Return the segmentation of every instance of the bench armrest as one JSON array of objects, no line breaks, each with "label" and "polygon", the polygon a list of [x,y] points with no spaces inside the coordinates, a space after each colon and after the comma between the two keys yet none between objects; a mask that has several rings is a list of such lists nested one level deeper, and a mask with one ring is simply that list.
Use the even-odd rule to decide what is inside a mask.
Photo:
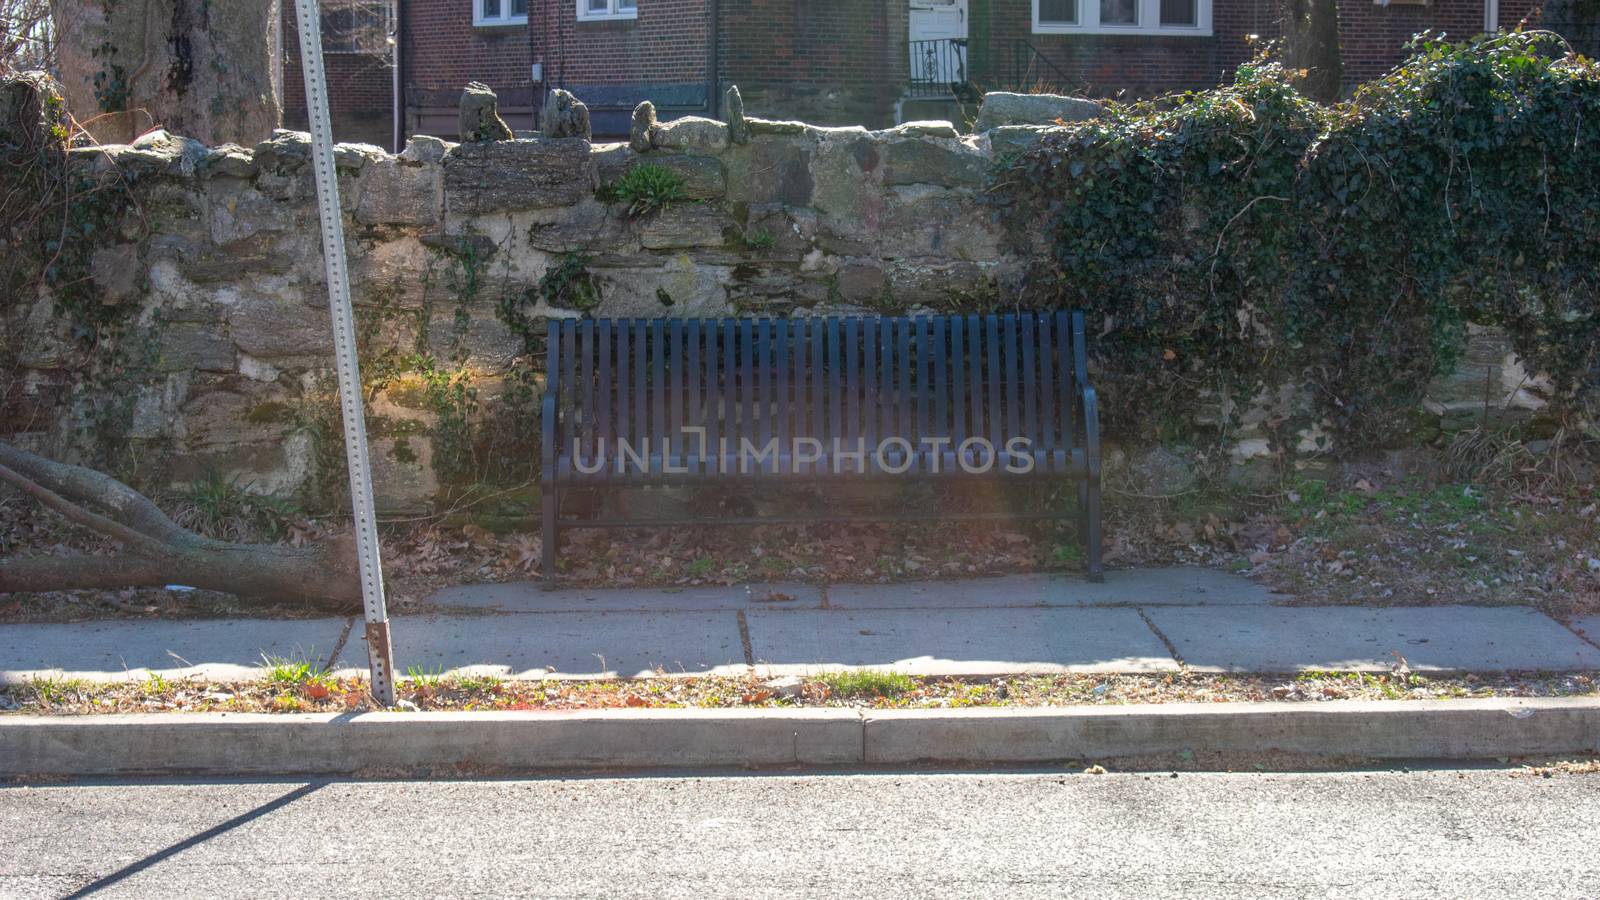
[{"label": "bench armrest", "polygon": [[1081,425],[1087,477],[1091,483],[1098,483],[1101,475],[1101,463],[1097,391],[1092,385],[1085,383],[1081,386],[1079,418]]},{"label": "bench armrest", "polygon": [[555,373],[549,373],[540,406],[540,424],[542,440],[541,449],[541,481],[547,485],[554,480],[556,463],[559,453],[558,403],[559,391],[559,381]]}]

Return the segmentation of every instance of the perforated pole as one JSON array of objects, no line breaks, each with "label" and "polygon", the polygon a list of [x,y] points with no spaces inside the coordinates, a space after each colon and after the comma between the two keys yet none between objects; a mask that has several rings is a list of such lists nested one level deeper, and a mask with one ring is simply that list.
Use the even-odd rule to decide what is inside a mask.
[{"label": "perforated pole", "polygon": [[318,0],[295,0],[326,275],[357,548],[373,696],[387,707],[395,704],[393,655],[387,614],[370,471],[358,359],[324,69]]}]

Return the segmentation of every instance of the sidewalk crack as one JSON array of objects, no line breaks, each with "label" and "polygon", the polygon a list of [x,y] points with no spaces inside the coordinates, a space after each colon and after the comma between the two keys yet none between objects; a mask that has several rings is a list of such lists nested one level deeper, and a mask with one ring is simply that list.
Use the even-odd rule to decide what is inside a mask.
[{"label": "sidewalk crack", "polygon": [[1143,607],[1133,607],[1140,617],[1150,630],[1161,642],[1172,658],[1181,666],[1186,666],[1187,664],[1172,641],[1163,633],[1147,613]]},{"label": "sidewalk crack", "polygon": [[755,664],[753,655],[752,644],[746,615],[744,610],[736,610],[736,617],[746,665],[753,668]]},{"label": "sidewalk crack", "polygon": [[1569,621],[1560,618],[1556,618],[1552,616],[1558,624],[1576,636],[1580,640],[1600,650],[1600,640],[1595,637],[1591,637],[1589,633],[1573,626]]}]

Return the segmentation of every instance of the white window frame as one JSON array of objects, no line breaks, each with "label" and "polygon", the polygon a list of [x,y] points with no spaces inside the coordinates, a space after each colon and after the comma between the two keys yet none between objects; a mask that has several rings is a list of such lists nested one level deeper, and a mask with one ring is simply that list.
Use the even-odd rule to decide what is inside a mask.
[{"label": "white window frame", "polygon": [[638,15],[637,0],[632,8],[623,8],[621,4],[622,0],[606,0],[607,11],[603,12],[589,10],[589,0],[576,0],[576,16],[578,21],[598,21],[629,20],[636,19]]},{"label": "white window frame", "polygon": [[515,15],[511,14],[511,0],[500,0],[500,14],[492,17],[486,15],[484,11],[485,7],[484,0],[473,0],[473,24],[477,27],[526,26],[528,22],[527,14]]},{"label": "white window frame", "polygon": [[1160,0],[1137,0],[1137,23],[1132,25],[1104,24],[1099,23],[1100,0],[1077,0],[1078,23],[1040,22],[1041,0],[1032,0],[1032,31],[1036,34],[1116,34],[1158,36],[1183,36],[1208,37],[1212,35],[1212,12],[1213,0],[1196,0],[1196,25],[1159,25]]}]

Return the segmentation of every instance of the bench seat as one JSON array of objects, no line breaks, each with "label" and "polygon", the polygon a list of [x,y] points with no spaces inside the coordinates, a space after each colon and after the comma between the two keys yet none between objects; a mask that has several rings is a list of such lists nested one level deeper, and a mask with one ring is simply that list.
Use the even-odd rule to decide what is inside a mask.
[{"label": "bench seat", "polygon": [[1082,313],[1053,311],[961,316],[856,316],[777,319],[587,319],[551,321],[547,342],[547,386],[541,402],[544,574],[553,577],[561,527],[646,526],[652,522],[562,518],[560,499],[563,490],[705,484],[917,480],[1072,481],[1078,488],[1077,516],[1091,578],[1100,576],[1100,456],[1096,394],[1087,377]]}]

